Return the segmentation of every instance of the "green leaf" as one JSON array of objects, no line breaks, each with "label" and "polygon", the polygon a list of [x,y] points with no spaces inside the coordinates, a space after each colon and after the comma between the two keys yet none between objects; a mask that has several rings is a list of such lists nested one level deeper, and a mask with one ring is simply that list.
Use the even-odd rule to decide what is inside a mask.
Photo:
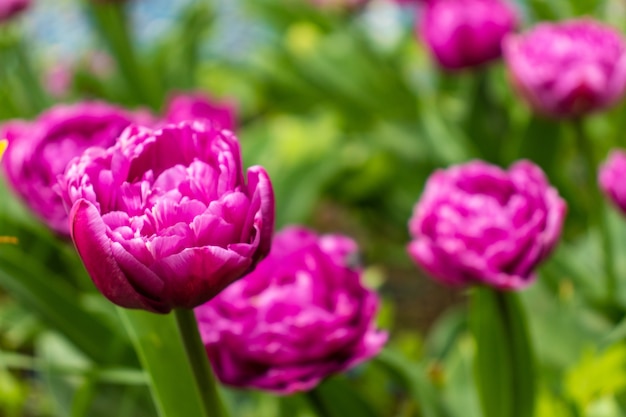
[{"label": "green leaf", "polygon": [[70,286],[62,278],[51,273],[32,260],[16,246],[5,245],[0,253],[0,286],[10,293],[14,298],[37,314],[43,322],[59,331],[88,356],[98,363],[115,363],[121,360],[127,363],[135,362],[128,341],[124,339],[96,317],[81,307],[77,302],[80,298],[80,293]]},{"label": "green leaf", "polygon": [[[144,370],[148,373],[155,403],[161,417],[170,417],[189,416],[200,417],[204,416],[219,417],[225,415],[216,395],[214,380],[211,388],[198,382],[197,373],[204,371],[204,364],[199,362],[209,362],[204,351],[201,358],[194,356],[195,352],[190,352],[184,338],[187,330],[179,322],[174,314],[164,315],[153,314],[143,311],[118,308],[119,313],[131,337],[142,362]],[[193,310],[184,312],[193,320]]]},{"label": "green leaf", "polygon": [[398,352],[386,347],[373,361],[386,369],[399,380],[416,404],[421,416],[426,417],[439,417],[450,416],[450,414],[443,405],[435,388],[430,382],[422,365],[417,363],[412,362]]},{"label": "green leaf", "polygon": [[470,312],[470,324],[477,346],[475,364],[476,380],[483,410],[485,417],[532,417],[534,409],[535,389],[534,360],[523,311],[515,293],[505,293],[486,288],[477,288],[473,291]]},{"label": "green leaf", "polygon": [[570,397],[577,403],[580,409],[584,409],[594,402],[608,396],[613,396],[626,389],[626,347],[622,344],[617,344],[599,353],[587,350],[579,362],[567,372],[565,380],[565,388]]},{"label": "green leaf", "polygon": [[[90,361],[79,351],[58,334],[46,331],[35,341],[36,357],[31,358],[13,354],[8,354],[0,356],[9,368],[22,369],[31,369],[46,382],[47,390],[52,396],[57,409],[56,416],[76,416],[103,417],[113,415],[118,416],[131,415],[135,417],[153,417],[156,413],[150,401],[146,376],[143,371],[134,369],[101,368]],[[133,413],[126,413],[130,407]]]},{"label": "green leaf", "polygon": [[307,394],[312,406],[316,409],[320,417],[344,417],[348,416],[371,417],[378,417],[374,410],[358,392],[352,388],[344,376],[339,375],[328,379],[309,392]]},{"label": "green leaf", "polygon": [[164,95],[163,89],[154,74],[154,69],[147,65],[143,65],[136,53],[136,49],[131,35],[125,9],[126,5],[119,2],[99,2],[85,1],[86,4],[100,36],[107,45],[111,53],[115,58],[120,70],[126,81],[128,90],[132,92],[131,97],[135,104],[139,103],[148,105],[154,109],[159,109]]}]

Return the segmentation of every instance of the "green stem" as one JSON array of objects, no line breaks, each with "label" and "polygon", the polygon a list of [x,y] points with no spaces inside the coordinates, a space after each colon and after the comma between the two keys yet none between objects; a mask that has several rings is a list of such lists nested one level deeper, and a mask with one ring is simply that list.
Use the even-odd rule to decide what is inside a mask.
[{"label": "green stem", "polygon": [[19,69],[20,79],[27,94],[32,107],[37,113],[45,109],[49,105],[49,100],[42,87],[41,82],[34,67],[31,57],[27,51],[27,47],[24,42],[20,42],[15,50],[17,61],[19,65]]},{"label": "green stem", "polygon": [[137,310],[130,310],[119,308],[118,311],[132,339],[144,369],[149,377],[151,390],[160,417],[178,417],[182,416],[205,417],[226,417],[227,415],[219,400],[216,383],[210,371],[206,354],[202,346],[192,311],[178,311],[174,314],[159,315]]},{"label": "green stem", "polygon": [[140,65],[129,29],[124,4],[116,2],[101,2],[88,1],[88,5],[91,9],[99,31],[117,62],[130,90],[141,103],[146,104],[157,110],[161,104],[162,95],[153,73],[147,68]]},{"label": "green stem", "polygon": [[328,410],[322,397],[318,390],[317,386],[316,388],[306,392],[305,395],[307,398],[310,405],[313,410],[315,415],[319,417],[331,417],[332,414]]},{"label": "green stem", "polygon": [[588,216],[588,227],[595,225],[599,228],[602,248],[604,272],[606,277],[606,297],[609,303],[615,299],[617,287],[617,278],[614,267],[614,250],[606,214],[605,200],[602,195],[597,184],[597,171],[599,164],[593,145],[585,131],[582,119],[574,119],[573,126],[577,144],[579,151],[585,162],[586,182],[585,187],[587,190],[585,203]]},{"label": "green stem", "polygon": [[[49,98],[43,88],[37,71],[33,63],[29,48],[20,31],[9,24],[9,28],[0,28],[0,62],[4,63],[0,71],[0,77],[6,84],[3,88],[3,99],[7,102],[2,105],[2,113],[8,110],[9,114],[17,112],[21,116],[26,115],[30,116],[38,114],[49,105]],[[27,100],[20,100],[15,97],[20,95]]]},{"label": "green stem", "polygon": [[205,348],[202,342],[193,310],[189,309],[177,309],[175,312],[176,321],[181,335],[187,356],[193,365],[193,371],[196,383],[199,390],[206,409],[211,411],[210,415],[217,417],[226,417],[227,415],[218,393],[216,380],[210,365]]},{"label": "green stem", "polygon": [[532,344],[528,333],[524,311],[514,292],[501,292],[485,286],[473,289],[470,307],[470,327],[476,343],[475,372],[478,392],[484,417],[530,417],[534,415],[535,393],[535,374]]}]

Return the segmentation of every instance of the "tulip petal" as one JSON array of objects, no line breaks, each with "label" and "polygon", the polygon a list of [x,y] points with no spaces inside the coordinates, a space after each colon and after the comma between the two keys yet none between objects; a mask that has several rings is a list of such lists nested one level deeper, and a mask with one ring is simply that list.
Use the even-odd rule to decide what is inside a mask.
[{"label": "tulip petal", "polygon": [[107,239],[106,226],[95,206],[82,198],[74,204],[69,215],[71,223],[70,231],[77,250],[83,261],[88,272],[97,288],[110,300],[121,306],[129,308],[139,308],[164,314],[170,310],[167,306],[149,299],[138,293],[129,283],[127,277],[120,267],[111,247],[111,242]]},{"label": "tulip petal", "polygon": [[243,275],[250,265],[251,260],[227,249],[211,246],[197,248],[188,248],[179,253],[157,260],[152,269],[165,279],[166,286],[163,296],[167,303],[176,308],[193,308],[212,298],[228,285]]}]

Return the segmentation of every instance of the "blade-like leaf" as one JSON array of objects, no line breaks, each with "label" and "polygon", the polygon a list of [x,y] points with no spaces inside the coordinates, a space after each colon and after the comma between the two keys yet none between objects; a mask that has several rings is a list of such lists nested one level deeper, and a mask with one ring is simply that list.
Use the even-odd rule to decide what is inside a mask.
[{"label": "blade-like leaf", "polygon": [[470,324],[477,346],[475,368],[477,384],[483,410],[485,417],[532,417],[534,408],[534,363],[523,310],[521,308],[516,294],[500,292],[487,288],[478,288],[473,291],[470,312]]}]

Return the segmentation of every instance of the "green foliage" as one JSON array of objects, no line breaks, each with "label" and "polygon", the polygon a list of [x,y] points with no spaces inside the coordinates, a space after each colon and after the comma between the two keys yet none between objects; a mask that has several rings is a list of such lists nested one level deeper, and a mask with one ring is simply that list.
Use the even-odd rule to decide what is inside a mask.
[{"label": "green foliage", "polygon": [[626,346],[620,345],[615,345],[602,352],[596,353],[586,350],[577,365],[569,369],[565,377],[565,389],[568,394],[578,406],[582,410],[607,397],[612,397],[626,389]]}]

